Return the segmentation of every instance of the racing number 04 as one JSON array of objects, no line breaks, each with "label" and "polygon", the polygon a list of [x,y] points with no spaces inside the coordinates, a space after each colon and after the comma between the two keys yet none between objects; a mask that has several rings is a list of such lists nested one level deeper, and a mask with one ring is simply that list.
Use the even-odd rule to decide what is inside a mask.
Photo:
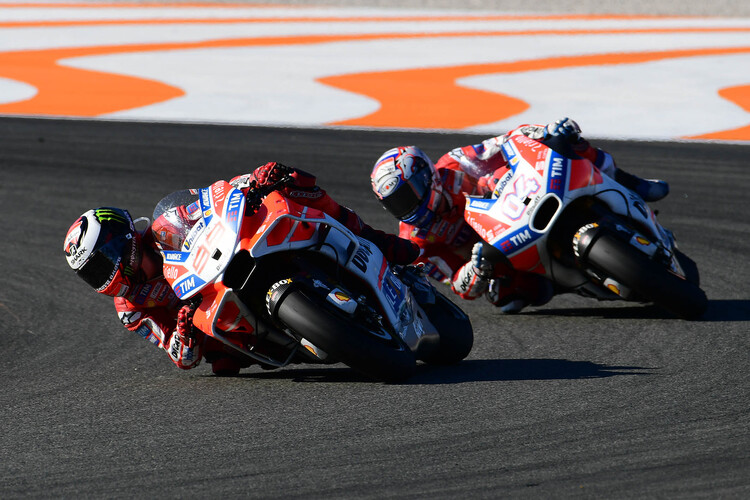
[{"label": "racing number 04", "polygon": [[533,178],[528,178],[521,174],[513,183],[513,191],[505,195],[503,200],[502,211],[504,215],[513,220],[519,219],[523,214],[526,208],[525,200],[537,192],[541,187],[537,180]]}]

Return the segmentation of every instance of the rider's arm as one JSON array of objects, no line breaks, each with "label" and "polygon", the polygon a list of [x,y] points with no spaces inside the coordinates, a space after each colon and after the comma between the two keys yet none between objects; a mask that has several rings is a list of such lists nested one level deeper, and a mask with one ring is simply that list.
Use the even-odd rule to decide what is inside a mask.
[{"label": "rider's arm", "polygon": [[556,134],[560,131],[549,132],[561,124],[571,123],[568,129],[563,130],[562,134],[569,133],[571,143],[575,152],[593,163],[606,175],[613,178],[616,167],[613,157],[607,152],[601,149],[593,147],[589,142],[580,135],[580,129],[574,121],[567,119],[562,119],[547,125],[540,125],[526,124],[508,132],[505,137],[521,134],[536,140],[543,139],[550,134]]},{"label": "rider's arm", "polygon": [[445,168],[462,171],[475,179],[478,179],[492,173],[497,169],[506,165],[506,161],[501,152],[501,147],[503,140],[503,136],[499,136],[489,138],[477,144],[456,148],[442,156],[435,165],[438,170]]},{"label": "rider's arm", "polygon": [[426,275],[436,280],[447,284],[451,284],[451,279],[456,271],[462,266],[465,261],[464,257],[459,254],[456,249],[442,242],[434,242],[430,241],[429,229],[420,229],[400,221],[399,225],[400,229],[399,235],[402,240],[410,240],[415,247],[418,248],[419,253],[414,263],[422,265]]},{"label": "rider's arm", "polygon": [[144,307],[133,303],[122,297],[115,297],[114,302],[119,318],[125,328],[138,334],[143,338],[166,351],[171,361],[178,367],[182,369],[189,369],[199,365],[202,355],[202,346],[203,334],[199,333],[199,337],[193,348],[183,345],[178,336],[173,334],[176,324],[176,311],[169,307]]},{"label": "rider's arm", "polygon": [[255,169],[253,173],[233,179],[230,183],[242,189],[247,189],[253,180],[262,185],[275,182],[284,173],[290,175],[292,182],[278,189],[284,196],[300,204],[322,211],[340,222],[355,234],[371,241],[383,252],[387,260],[395,264],[409,264],[418,256],[418,248],[409,241],[373,228],[367,224],[352,210],[338,203],[323,189],[316,184],[316,177],[300,169],[283,166],[271,161]]}]

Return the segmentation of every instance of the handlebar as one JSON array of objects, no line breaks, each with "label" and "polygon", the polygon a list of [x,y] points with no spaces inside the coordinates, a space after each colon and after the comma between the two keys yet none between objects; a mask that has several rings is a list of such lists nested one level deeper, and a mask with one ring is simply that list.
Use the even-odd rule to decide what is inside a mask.
[{"label": "handlebar", "polygon": [[295,179],[288,173],[276,182],[267,185],[259,186],[254,179],[250,184],[246,196],[245,216],[253,215],[257,212],[264,198],[274,191],[290,183]]}]

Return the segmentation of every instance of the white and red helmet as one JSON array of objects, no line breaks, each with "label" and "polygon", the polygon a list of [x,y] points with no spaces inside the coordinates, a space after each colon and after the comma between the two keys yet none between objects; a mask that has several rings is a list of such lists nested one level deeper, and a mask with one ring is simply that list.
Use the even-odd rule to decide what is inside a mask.
[{"label": "white and red helmet", "polygon": [[406,146],[391,149],[385,152],[376,162],[371,174],[372,189],[385,208],[401,221],[419,227],[425,227],[430,224],[440,203],[442,196],[442,186],[437,177],[437,172],[431,160],[422,150],[415,146]]},{"label": "white and red helmet", "polygon": [[112,296],[126,295],[133,285],[133,280],[140,266],[141,254],[140,248],[141,238],[129,213],[125,210],[108,207],[101,207],[86,212],[77,219],[69,229],[64,241],[64,252],[69,266],[86,282],[98,292]]}]

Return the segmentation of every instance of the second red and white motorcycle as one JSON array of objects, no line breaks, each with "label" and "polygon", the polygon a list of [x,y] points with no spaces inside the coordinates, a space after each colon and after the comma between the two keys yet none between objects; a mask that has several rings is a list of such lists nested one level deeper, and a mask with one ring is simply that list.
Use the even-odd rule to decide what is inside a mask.
[{"label": "second red and white motorcycle", "polygon": [[660,225],[653,210],[635,193],[599,171],[594,164],[576,154],[564,138],[555,137],[542,141],[519,135],[510,137],[501,147],[508,165],[504,172],[496,173],[497,184],[490,198],[468,197],[464,215],[466,220],[486,243],[486,256],[508,262],[516,269],[545,276],[553,282],[558,293],[571,292],[604,300],[622,300],[654,303],[682,318],[697,320],[707,309],[707,297],[699,287],[699,277],[697,265],[678,249],[672,234]]}]

